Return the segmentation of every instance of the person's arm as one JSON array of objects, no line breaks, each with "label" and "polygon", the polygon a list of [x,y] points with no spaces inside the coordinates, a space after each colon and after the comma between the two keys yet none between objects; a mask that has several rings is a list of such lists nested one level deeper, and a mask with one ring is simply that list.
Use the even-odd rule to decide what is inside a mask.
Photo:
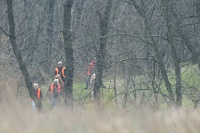
[{"label": "person's arm", "polygon": [[94,68],[94,64],[92,64],[91,66],[91,70],[92,72]]},{"label": "person's arm", "polygon": [[66,74],[66,67],[64,67],[64,74]]},{"label": "person's arm", "polygon": [[54,76],[56,76],[57,75],[56,68],[55,68],[54,72]]},{"label": "person's arm", "polygon": [[47,90],[46,94],[49,99],[50,97],[50,90],[51,84],[50,84]]},{"label": "person's arm", "polygon": [[41,90],[40,95],[41,100],[43,100],[43,94]]},{"label": "person's arm", "polygon": [[[66,79],[67,73],[66,75],[66,67],[64,67],[64,73]],[[64,80],[65,80],[65,79],[64,79]]]}]

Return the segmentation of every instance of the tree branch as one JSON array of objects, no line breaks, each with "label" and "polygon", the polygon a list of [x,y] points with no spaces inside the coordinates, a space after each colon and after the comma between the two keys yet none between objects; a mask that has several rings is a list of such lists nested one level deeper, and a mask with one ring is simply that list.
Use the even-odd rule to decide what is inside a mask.
[{"label": "tree branch", "polygon": [[1,26],[0,28],[5,35],[10,37],[12,35],[9,35]]}]

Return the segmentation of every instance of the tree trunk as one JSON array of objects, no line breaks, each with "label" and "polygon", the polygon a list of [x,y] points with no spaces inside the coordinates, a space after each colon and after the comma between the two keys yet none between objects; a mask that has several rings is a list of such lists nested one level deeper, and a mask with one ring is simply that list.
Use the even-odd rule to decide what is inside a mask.
[{"label": "tree trunk", "polygon": [[99,16],[99,25],[100,31],[99,48],[97,53],[96,54],[97,61],[96,64],[96,76],[94,86],[94,98],[97,103],[100,104],[100,90],[102,83],[102,77],[104,69],[104,62],[106,51],[106,49],[107,37],[105,37],[108,33],[108,27],[109,19],[111,11],[112,3],[113,0],[108,0],[108,2],[107,2],[103,16],[98,12],[97,12]]},{"label": "tree trunk", "polygon": [[[174,60],[175,70],[176,84],[176,105],[177,107],[181,107],[182,105],[182,90],[181,85],[182,87],[181,83],[182,85],[181,78],[181,70],[179,64],[178,56],[177,54],[174,46],[172,46],[172,55]],[[174,45],[173,43],[172,45]]]},{"label": "tree trunk", "polygon": [[31,83],[30,78],[26,65],[23,61],[21,54],[17,45],[15,33],[15,25],[13,11],[13,0],[6,0],[8,11],[7,10],[9,29],[10,27],[9,32],[9,37],[13,50],[14,54],[16,58],[20,69],[22,73],[23,77],[25,81],[25,83],[28,89],[30,97],[34,99],[37,98],[33,95],[34,93],[33,94],[33,90],[32,81]]},{"label": "tree trunk", "polygon": [[[47,29],[47,46],[50,46],[47,48],[49,48],[47,52],[47,60],[51,54],[52,49],[52,45],[54,38],[54,6],[55,0],[49,0],[48,12],[48,16]],[[50,62],[49,63],[50,65]]]},{"label": "tree trunk", "polygon": [[26,60],[27,64],[31,64],[33,60],[33,56],[34,50],[33,51],[34,44],[35,46],[33,39],[34,41],[33,26],[33,19],[32,21],[34,14],[33,16],[34,9],[31,1],[25,0],[24,1],[24,10],[25,8],[24,13],[26,14],[25,18],[26,16],[26,22],[25,26],[27,29],[26,33],[27,35],[27,46],[28,48],[26,54],[27,52],[27,58]]},{"label": "tree trunk", "polygon": [[175,70],[176,84],[176,105],[177,107],[181,107],[182,105],[182,97],[181,80],[181,72],[179,64],[179,62],[176,45],[174,40],[173,33],[173,29],[175,29],[178,25],[177,26],[178,19],[176,14],[173,10],[175,5],[172,0],[163,0],[162,2],[164,9],[165,7],[165,12],[166,16],[164,16],[166,20],[167,25],[167,29],[168,31],[166,35],[167,35],[167,39],[169,44],[171,47],[172,58],[173,58]]},{"label": "tree trunk", "polygon": [[155,103],[154,104],[154,110],[160,109],[159,108],[158,95],[158,89],[157,91],[155,84],[156,86],[156,63],[154,59],[152,61],[152,83],[151,81],[154,95],[155,102],[154,100]]},{"label": "tree trunk", "polygon": [[113,89],[114,89],[115,103],[118,110],[118,106],[117,93],[117,89],[116,84],[117,72],[117,68],[115,66],[114,71],[114,85]]},{"label": "tree trunk", "polygon": [[74,64],[73,47],[71,35],[70,29],[71,25],[71,9],[73,4],[73,0],[66,0],[64,4],[64,10],[63,23],[63,27],[64,45],[65,52],[66,64],[66,73],[65,92],[65,101],[66,105],[68,105],[72,110],[73,108],[73,86],[74,68]]}]

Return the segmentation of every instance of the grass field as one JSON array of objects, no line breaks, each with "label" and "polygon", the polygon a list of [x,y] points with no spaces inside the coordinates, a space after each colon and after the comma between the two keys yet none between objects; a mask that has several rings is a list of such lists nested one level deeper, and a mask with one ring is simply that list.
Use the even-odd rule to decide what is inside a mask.
[{"label": "grass field", "polygon": [[100,110],[94,109],[86,110],[81,108],[71,111],[66,108],[56,108],[52,110],[46,110],[42,112],[35,112],[28,106],[22,105],[18,103],[10,102],[12,103],[1,104],[0,109],[0,116],[1,120],[0,125],[0,132],[3,133],[199,133],[200,129],[200,110],[169,110],[154,112],[150,109],[144,108],[129,111],[111,110]]}]

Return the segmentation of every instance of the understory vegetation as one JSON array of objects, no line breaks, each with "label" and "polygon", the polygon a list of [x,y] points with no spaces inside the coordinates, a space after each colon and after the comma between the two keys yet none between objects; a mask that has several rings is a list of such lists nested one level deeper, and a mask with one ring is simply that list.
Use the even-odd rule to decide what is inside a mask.
[{"label": "understory vegetation", "polygon": [[[0,6],[0,116],[0,133],[42,133],[46,132],[51,133],[67,133],[105,133],[192,133],[199,132],[200,128],[200,118],[198,114],[200,113],[200,37],[200,0],[79,0],[2,0]],[[58,95],[59,91],[55,89],[55,86],[51,86],[52,102],[50,105],[49,87],[52,82],[57,83],[55,79],[55,75],[59,73],[64,82],[65,80],[65,85],[61,84],[63,88],[62,93]],[[87,90],[86,77],[88,82],[90,76],[95,77],[94,81],[90,84]],[[41,112],[34,111],[31,104],[35,102],[39,111],[42,106]],[[49,107],[54,104],[56,96],[58,96],[58,105],[53,108]],[[41,100],[40,89],[43,93],[42,105]]]}]

